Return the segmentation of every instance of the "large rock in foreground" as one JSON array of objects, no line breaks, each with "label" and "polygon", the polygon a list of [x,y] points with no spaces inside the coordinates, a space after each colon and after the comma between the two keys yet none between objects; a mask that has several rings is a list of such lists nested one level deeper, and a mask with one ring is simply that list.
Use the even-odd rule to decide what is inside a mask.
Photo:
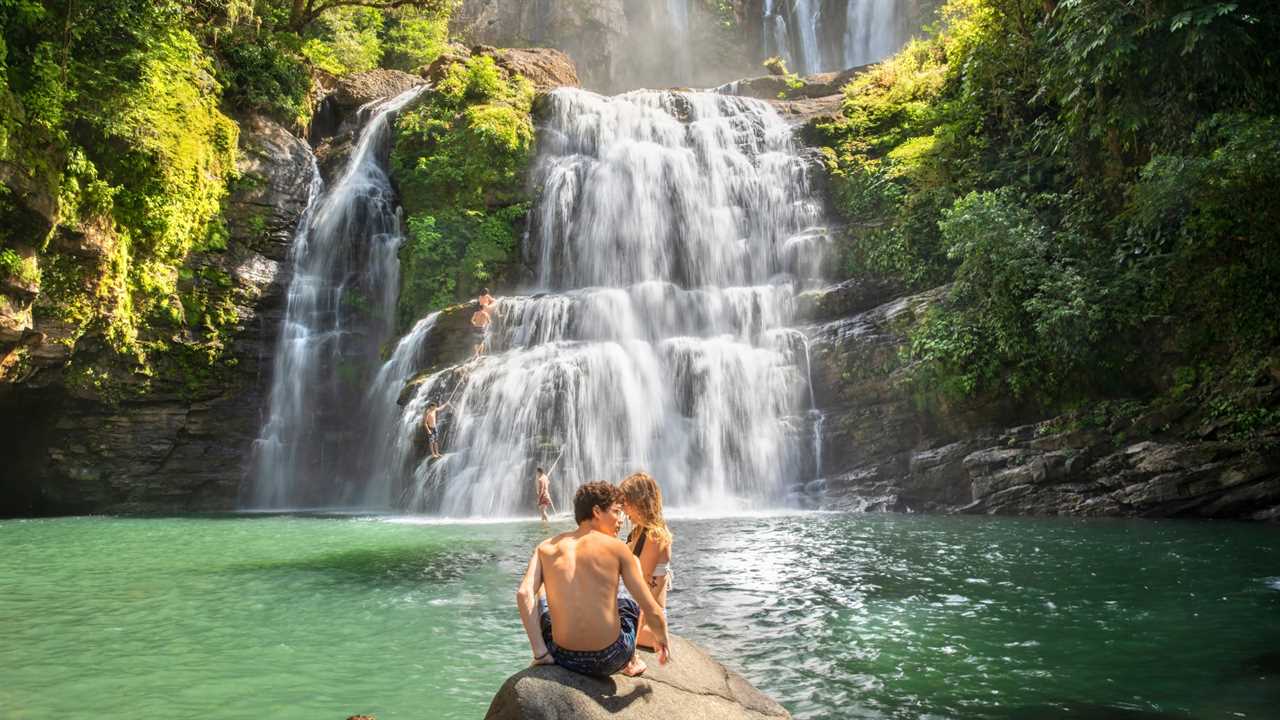
[{"label": "large rock in foreground", "polygon": [[606,679],[587,677],[556,666],[531,667],[514,675],[506,681],[492,701],[485,720],[590,720],[610,718],[641,720],[720,720],[790,718],[786,710],[739,675],[727,669],[692,642],[672,636],[675,661],[660,667],[656,655],[642,651],[638,653],[649,666],[643,677],[630,678],[618,673]]}]

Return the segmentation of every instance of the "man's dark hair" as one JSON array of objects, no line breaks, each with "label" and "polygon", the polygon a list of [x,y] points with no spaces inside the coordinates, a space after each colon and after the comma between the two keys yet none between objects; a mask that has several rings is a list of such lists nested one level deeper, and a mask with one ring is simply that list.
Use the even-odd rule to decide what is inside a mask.
[{"label": "man's dark hair", "polygon": [[621,495],[617,487],[609,483],[601,481],[585,483],[577,489],[574,498],[574,508],[575,522],[580,523],[593,517],[593,509],[598,506],[607,512],[616,503],[620,502]]},{"label": "man's dark hair", "polygon": [[481,289],[481,295],[486,295],[490,294],[489,288],[486,287]]},{"label": "man's dark hair", "polygon": [[438,402],[434,400],[428,402],[427,408],[428,407],[434,407],[438,406]]},{"label": "man's dark hair", "polygon": [[542,474],[546,471],[541,467],[537,467],[536,469],[536,473],[538,474]]}]

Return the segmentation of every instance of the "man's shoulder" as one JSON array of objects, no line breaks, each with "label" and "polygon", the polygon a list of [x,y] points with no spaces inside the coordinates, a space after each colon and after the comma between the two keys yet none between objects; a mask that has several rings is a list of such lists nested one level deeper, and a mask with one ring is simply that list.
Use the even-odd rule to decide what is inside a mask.
[{"label": "man's shoulder", "polygon": [[593,544],[600,549],[613,553],[628,552],[628,548],[624,542],[615,536],[611,536],[604,533],[596,532],[590,535]]},{"label": "man's shoulder", "polygon": [[539,552],[554,552],[566,539],[570,539],[573,534],[572,532],[563,532],[545,540],[540,543],[537,548]]}]

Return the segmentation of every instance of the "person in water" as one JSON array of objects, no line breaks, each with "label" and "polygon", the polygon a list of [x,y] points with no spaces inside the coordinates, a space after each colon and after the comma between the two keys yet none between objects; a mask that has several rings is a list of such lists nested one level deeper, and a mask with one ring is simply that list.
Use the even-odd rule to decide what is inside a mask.
[{"label": "person in water", "polygon": [[478,358],[482,353],[487,333],[491,320],[491,316],[483,305],[478,302],[473,305],[474,310],[471,320],[475,341],[475,357]]},{"label": "person in water", "polygon": [[439,436],[438,413],[449,407],[449,401],[440,406],[434,401],[430,401],[423,416],[423,426],[427,436],[431,457],[437,459],[441,457],[438,444]]},{"label": "person in water", "polygon": [[536,472],[537,504],[543,523],[548,522],[548,510],[552,505],[551,498],[549,492],[549,477],[542,467],[537,467]]},{"label": "person in water", "polygon": [[[634,655],[636,635],[642,610],[662,665],[671,659],[668,630],[663,610],[652,597],[635,556],[617,537],[623,517],[619,488],[605,482],[591,482],[579,487],[574,496],[574,515],[579,527],[542,542],[533,553],[516,594],[517,605],[533,654],[533,664],[556,664],[582,674],[604,677],[625,668]],[[617,596],[619,578],[635,600]]]},{"label": "person in water", "polygon": [[486,288],[482,288],[479,296],[477,300],[478,304],[487,311],[490,311],[491,307],[495,304],[496,300],[490,293],[490,289]]},{"label": "person in water", "polygon": [[[655,480],[646,473],[636,472],[624,479],[619,486],[623,507],[633,527],[625,543],[639,562],[642,574],[655,601],[665,611],[672,578],[669,569],[673,541],[673,537],[664,520],[661,490]],[[656,638],[642,624],[637,636],[637,646],[643,649],[652,649]],[[646,669],[643,661],[636,657],[623,672],[629,675],[638,675]]]}]

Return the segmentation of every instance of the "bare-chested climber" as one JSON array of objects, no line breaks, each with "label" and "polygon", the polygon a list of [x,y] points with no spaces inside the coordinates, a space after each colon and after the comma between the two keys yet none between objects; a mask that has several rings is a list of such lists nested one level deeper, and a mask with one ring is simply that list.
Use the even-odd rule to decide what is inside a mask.
[{"label": "bare-chested climber", "polygon": [[431,457],[437,459],[441,457],[438,441],[439,436],[438,413],[449,407],[449,401],[440,406],[434,401],[430,401],[423,416],[423,426],[427,436]]},{"label": "bare-chested climber", "polygon": [[474,311],[472,315],[471,320],[475,342],[475,357],[478,358],[482,353],[488,329],[491,322],[491,316],[484,306],[478,302],[473,305]]}]

